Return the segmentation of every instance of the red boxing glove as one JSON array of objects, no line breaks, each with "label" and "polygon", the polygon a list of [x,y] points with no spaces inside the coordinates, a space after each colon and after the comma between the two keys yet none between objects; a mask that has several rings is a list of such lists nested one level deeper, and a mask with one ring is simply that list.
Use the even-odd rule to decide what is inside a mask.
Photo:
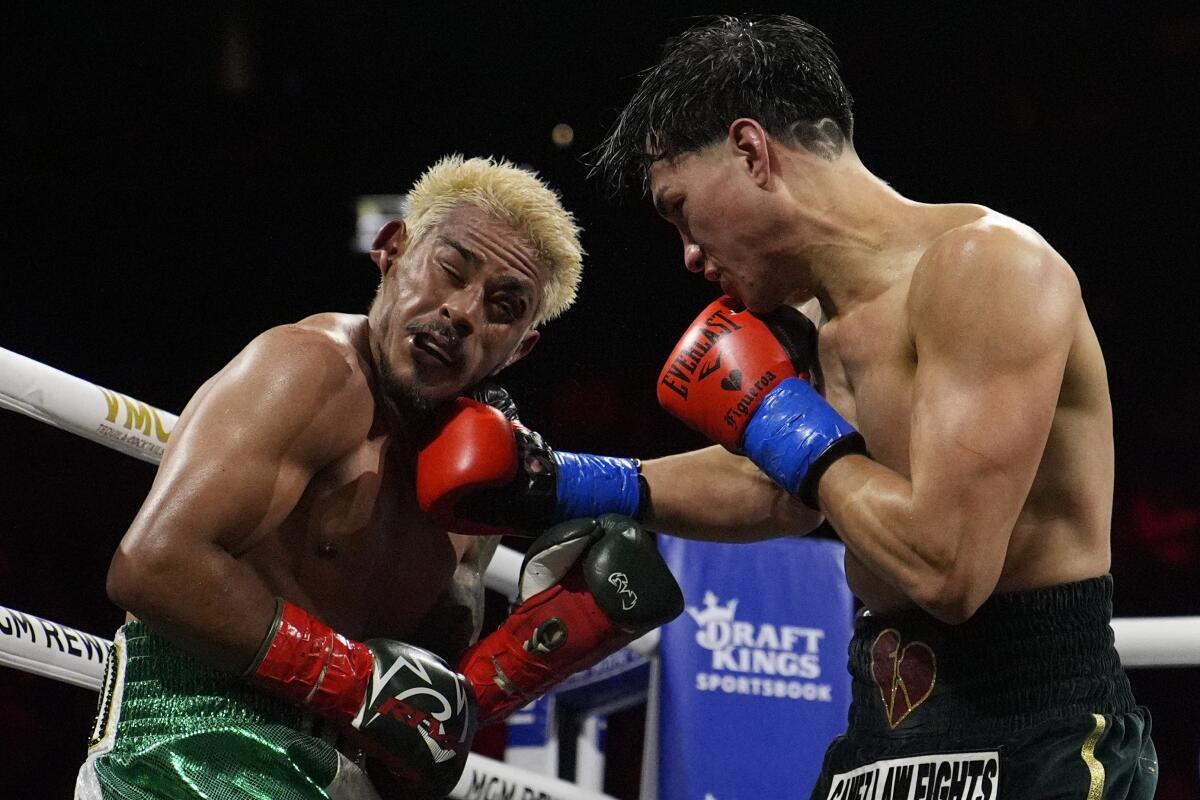
[{"label": "red boxing glove", "polygon": [[478,520],[464,519],[455,513],[459,501],[484,489],[506,486],[516,477],[520,458],[512,424],[497,408],[466,397],[456,397],[444,418],[445,422],[438,434],[417,454],[416,489],[419,507],[440,525],[461,534],[490,535],[515,533],[512,529],[490,525]]},{"label": "red boxing glove", "polygon": [[469,684],[436,655],[417,647],[388,639],[374,639],[361,643],[345,638],[299,607],[279,599],[275,620],[259,653],[244,677],[257,687],[281,699],[311,709],[338,724],[344,734],[381,761],[411,795],[443,797],[452,790],[463,771],[476,725],[473,696]]},{"label": "red boxing glove", "polygon": [[568,676],[596,664],[646,632],[675,618],[683,611],[683,595],[650,536],[633,520],[614,513],[595,518],[586,518],[560,523],[533,542],[523,564],[518,605],[500,627],[466,652],[457,667],[474,688],[481,723],[497,722],[525,705]]},{"label": "red boxing glove", "polygon": [[476,389],[475,399],[457,398],[442,416],[434,438],[418,453],[416,481],[419,506],[430,518],[448,530],[468,535],[537,535],[555,523],[610,512],[638,516],[645,496],[637,462],[633,459],[553,451],[541,435],[521,424],[513,401],[505,390],[490,383]]},{"label": "red boxing glove", "polygon": [[746,427],[762,399],[786,378],[799,377],[808,381],[810,366],[816,362],[816,330],[810,320],[794,308],[785,305],[766,315],[755,315],[731,297],[723,296],[704,309],[677,344],[659,376],[657,393],[660,404],[673,415],[731,451],[739,452]]}]

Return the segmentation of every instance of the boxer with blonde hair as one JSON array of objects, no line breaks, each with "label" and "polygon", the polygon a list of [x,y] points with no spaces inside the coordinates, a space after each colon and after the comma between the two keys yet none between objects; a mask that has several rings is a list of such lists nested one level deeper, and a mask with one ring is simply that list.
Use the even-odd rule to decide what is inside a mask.
[{"label": "boxer with blonde hair", "polygon": [[[112,558],[108,595],[132,616],[117,634],[89,754],[77,781],[76,798],[442,798],[459,779],[478,719],[501,719],[511,703],[608,654],[646,621],[607,616],[603,585],[584,581],[567,594],[551,579],[510,626],[540,626],[544,609],[578,613],[569,664],[553,663],[554,654],[510,654],[504,630],[487,637],[474,648],[504,665],[525,658],[543,672],[521,684],[517,666],[505,696],[467,648],[481,631],[482,575],[498,540],[451,533],[422,514],[416,499],[417,455],[437,431],[439,413],[493,374],[528,354],[539,337],[538,325],[563,313],[575,298],[583,255],[574,218],[538,176],[504,161],[452,156],[433,165],[412,188],[405,217],[386,223],[371,249],[382,278],[368,315],[323,313],[263,332],[194,394],[174,430],[151,490]],[[651,540],[631,522],[588,518],[556,530],[548,544],[531,546],[531,553],[568,543],[583,562],[600,552],[656,570],[661,562]]]}]

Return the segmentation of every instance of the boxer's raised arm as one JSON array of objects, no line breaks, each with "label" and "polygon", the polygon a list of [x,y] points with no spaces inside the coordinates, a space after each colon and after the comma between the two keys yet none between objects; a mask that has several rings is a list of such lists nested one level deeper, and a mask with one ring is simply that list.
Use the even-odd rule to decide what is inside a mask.
[{"label": "boxer's raised arm", "polygon": [[822,517],[781,488],[748,459],[732,453],[720,445],[643,462],[642,472],[650,489],[649,511],[644,521],[651,528],[695,539],[744,542],[761,540],[785,534],[806,534],[820,524]]},{"label": "boxer's raised arm", "polygon": [[363,375],[348,362],[348,355],[323,333],[288,325],[262,334],[194,395],[174,430],[152,488],[114,556],[108,576],[108,592],[113,601],[216,666],[240,672],[251,662],[275,616],[275,593],[252,568],[235,558],[288,517],[315,472],[362,440],[372,417]]}]

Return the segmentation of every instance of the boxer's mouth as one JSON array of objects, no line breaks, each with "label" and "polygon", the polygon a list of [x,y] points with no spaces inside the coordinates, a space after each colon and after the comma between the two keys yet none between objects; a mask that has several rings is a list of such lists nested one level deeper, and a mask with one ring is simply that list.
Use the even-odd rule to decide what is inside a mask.
[{"label": "boxer's mouth", "polygon": [[412,332],[412,346],[415,352],[426,357],[421,360],[431,360],[444,366],[453,366],[461,361],[463,353],[462,340],[451,330],[424,326]]}]

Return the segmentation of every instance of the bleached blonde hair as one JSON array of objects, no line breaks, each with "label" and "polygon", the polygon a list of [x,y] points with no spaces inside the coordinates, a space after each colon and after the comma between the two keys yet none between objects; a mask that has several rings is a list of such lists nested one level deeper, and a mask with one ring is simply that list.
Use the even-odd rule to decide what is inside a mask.
[{"label": "bleached blonde hair", "polygon": [[458,204],[469,203],[510,225],[526,239],[541,260],[550,265],[551,275],[543,288],[543,302],[534,323],[538,324],[561,315],[575,301],[581,276],[583,251],[580,241],[580,229],[573,215],[563,207],[560,197],[535,172],[516,166],[506,159],[470,158],[455,154],[443,157],[418,179],[408,195],[404,216],[409,235],[409,247],[416,246],[424,235],[443,222]]}]

